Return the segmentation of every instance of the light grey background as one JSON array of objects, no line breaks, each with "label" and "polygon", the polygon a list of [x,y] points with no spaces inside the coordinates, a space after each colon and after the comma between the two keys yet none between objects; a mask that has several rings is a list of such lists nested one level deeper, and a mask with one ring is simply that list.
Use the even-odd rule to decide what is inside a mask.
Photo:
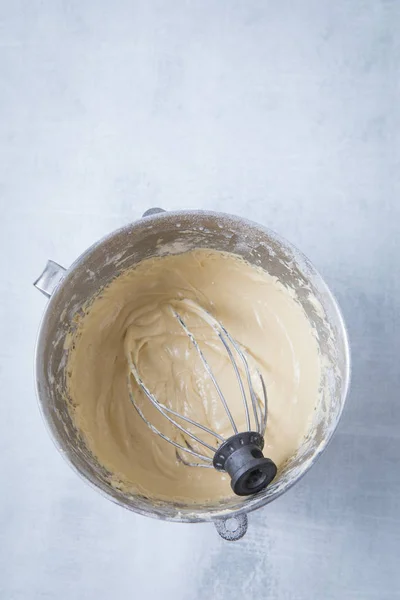
[{"label": "light grey background", "polygon": [[[236,600],[245,598],[283,600],[386,600],[400,597],[400,427],[399,128],[400,2],[386,0],[273,0],[169,0],[0,0],[0,265],[1,269],[0,424],[0,598],[5,600],[142,598]],[[238,213],[270,226],[299,246],[319,268],[341,303],[349,327],[354,367],[351,393],[338,433],[322,459],[295,488],[271,505],[251,515],[248,535],[239,543],[222,542],[211,525],[177,525],[145,519],[118,508],[94,492],[71,471],[53,447],[41,420],[34,395],[32,368],[35,337],[46,301],[31,285],[49,257],[67,266],[89,245],[108,232],[140,216],[146,208],[156,205],[168,208],[205,208]]]}]

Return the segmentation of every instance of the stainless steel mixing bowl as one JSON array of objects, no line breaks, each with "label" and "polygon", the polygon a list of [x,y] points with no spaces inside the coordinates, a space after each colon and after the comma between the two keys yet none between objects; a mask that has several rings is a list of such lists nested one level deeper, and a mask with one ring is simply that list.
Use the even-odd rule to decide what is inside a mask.
[{"label": "stainless steel mixing bowl", "polygon": [[[239,539],[247,530],[247,513],[272,501],[297,482],[307,471],[325,448],[336,428],[344,405],[349,384],[350,362],[348,340],[342,316],[335,300],[321,277],[303,254],[273,232],[260,225],[241,218],[221,213],[198,211],[166,212],[152,208],[141,220],[117,230],[88,249],[66,270],[50,260],[35,285],[50,298],[41,324],[36,351],[36,383],[40,407],[55,444],[65,458],[82,477],[118,504],[143,515],[174,521],[187,522],[213,521],[224,539]],[[267,489],[251,497],[236,497],[211,505],[192,505],[153,500],[142,495],[133,495],[117,489],[110,484],[110,475],[89,451],[70,418],[65,398],[67,351],[64,346],[66,336],[74,326],[74,319],[88,301],[121,272],[150,257],[186,251],[195,248],[209,248],[238,254],[251,263],[261,267],[294,290],[318,336],[323,368],[319,406],[309,435],[296,455],[292,457]]]}]

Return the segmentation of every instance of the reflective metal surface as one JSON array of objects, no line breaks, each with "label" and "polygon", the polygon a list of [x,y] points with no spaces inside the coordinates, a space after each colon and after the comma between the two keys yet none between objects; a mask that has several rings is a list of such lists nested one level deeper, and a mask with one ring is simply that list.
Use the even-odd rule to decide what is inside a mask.
[{"label": "reflective metal surface", "polygon": [[[35,357],[37,391],[41,410],[57,447],[79,474],[113,501],[143,515],[176,521],[193,522],[223,519],[259,508],[277,498],[298,481],[310,468],[326,447],[336,428],[344,406],[349,382],[349,353],[347,335],[339,308],[323,280],[310,263],[299,251],[273,232],[255,223],[235,216],[207,211],[180,211],[155,214],[111,233],[83,253],[64,274],[51,260],[35,285],[48,296],[50,289],[43,286],[42,280],[59,281],[58,285],[54,288],[41,325]],[[322,393],[309,435],[295,456],[291,458],[271,484],[259,494],[245,498],[234,497],[214,505],[191,505],[152,500],[144,495],[129,494],[108,482],[112,476],[95,459],[74,427],[70,417],[66,400],[67,392],[68,337],[73,329],[77,315],[83,312],[85,306],[116,276],[147,258],[195,249],[199,247],[214,249],[238,254],[256,266],[261,266],[294,291],[318,337],[318,345],[321,356],[321,385]]]},{"label": "reflective metal surface", "polygon": [[[1,600],[94,599],[137,597],[171,600],[242,600],[246,597],[279,600],[392,600],[399,596],[400,512],[400,373],[399,184],[400,106],[396,84],[398,79],[400,4],[388,1],[284,2],[127,2],[24,1],[3,3],[0,9],[0,194],[1,330],[0,475],[0,596]],[[32,362],[38,323],[47,301],[31,285],[49,256],[65,267],[101,236],[140,217],[146,208],[159,205],[171,209],[202,208],[240,214],[280,232],[309,256],[340,301],[349,330],[353,362],[352,387],[341,422],[331,444],[303,480],[277,500],[250,515],[248,533],[234,545],[221,540],[210,524],[178,524],[148,519],[122,509],[96,494],[72,472],[54,449],[36,406]]]}]

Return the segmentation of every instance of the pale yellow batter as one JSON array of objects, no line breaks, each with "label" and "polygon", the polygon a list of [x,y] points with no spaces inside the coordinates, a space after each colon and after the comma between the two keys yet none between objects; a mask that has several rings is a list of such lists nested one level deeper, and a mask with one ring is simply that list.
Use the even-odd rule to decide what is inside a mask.
[{"label": "pale yellow batter", "polygon": [[[198,340],[213,369],[240,431],[246,429],[245,413],[239,387],[227,354],[212,328],[196,315],[187,299],[204,308],[217,318],[247,352],[257,393],[261,396],[257,369],[263,374],[268,391],[268,423],[265,439],[264,455],[272,459],[280,467],[295,453],[309,430],[318,395],[320,376],[320,362],[317,342],[305,313],[292,294],[273,277],[233,255],[204,249],[186,253],[150,259],[118,277],[91,303],[74,336],[74,350],[70,351],[68,367],[72,417],[94,455],[111,472],[114,485],[155,498],[179,500],[188,503],[215,501],[233,495],[228,476],[213,469],[187,466],[184,462],[201,462],[185,452],[177,453],[176,448],[151,432],[131,403],[128,392],[129,360],[133,361],[149,390],[165,405],[227,437],[233,434],[229,419],[196,351],[171,310],[171,305],[181,315]],[[130,376],[134,398],[149,421],[161,431],[176,441],[185,444],[185,438],[155,410]],[[191,431],[214,446],[216,440],[192,427]],[[213,455],[195,442],[190,443],[194,450]]]}]

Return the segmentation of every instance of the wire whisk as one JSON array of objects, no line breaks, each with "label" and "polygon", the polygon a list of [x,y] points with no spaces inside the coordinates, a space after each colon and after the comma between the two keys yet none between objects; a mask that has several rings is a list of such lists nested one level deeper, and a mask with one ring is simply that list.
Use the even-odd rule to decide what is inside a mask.
[{"label": "wire whisk", "polygon": [[[232,435],[226,438],[216,431],[165,405],[151,392],[142,378],[130,354],[127,355],[129,368],[128,383],[129,397],[135,409],[151,431],[176,448],[178,459],[189,467],[214,468],[218,471],[225,471],[231,476],[231,486],[235,494],[243,496],[256,493],[268,486],[277,473],[277,468],[273,461],[263,456],[264,438],[267,425],[268,407],[268,399],[264,378],[258,369],[255,370],[261,397],[256,393],[248,358],[240,345],[230,334],[225,327],[206,310],[192,300],[186,299],[176,303],[170,304],[168,308],[176,319],[197,353],[204,368],[205,375],[211,381],[232,429]],[[240,431],[231,411],[229,404],[197,339],[185,321],[176,305],[195,315],[213,330],[222,346],[225,350],[233,369],[241,395],[246,426],[245,431]],[[182,436],[184,443],[172,438],[161,431],[147,419],[135,396],[133,388],[133,380],[150,403]],[[201,438],[201,431],[207,435]],[[189,430],[189,426],[197,432]]]}]

